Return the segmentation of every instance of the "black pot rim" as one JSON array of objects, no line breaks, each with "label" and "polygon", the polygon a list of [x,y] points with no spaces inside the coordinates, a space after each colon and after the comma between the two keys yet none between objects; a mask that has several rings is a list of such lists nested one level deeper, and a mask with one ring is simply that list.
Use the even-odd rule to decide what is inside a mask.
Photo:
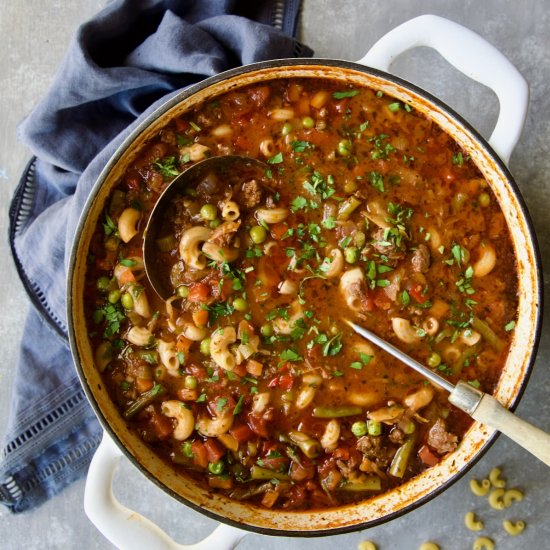
[{"label": "black pot rim", "polygon": [[534,344],[524,377],[509,410],[515,410],[525,390],[534,366],[542,328],[543,295],[541,254],[532,221],[521,193],[508,167],[473,126],[444,102],[425,90],[395,75],[357,63],[337,59],[291,58],[259,62],[235,68],[210,77],[175,94],[141,122],[119,146],[102,171],[92,189],[83,209],[75,234],[68,267],[67,302],[68,333],[71,350],[79,378],[85,393],[100,423],[122,452],[146,477],[165,492],[183,504],[210,518],[236,528],[263,535],[290,537],[317,537],[338,535],[366,529],[391,521],[412,511],[436,497],[464,476],[486,453],[500,434],[496,431],[469,462],[458,472],[430,493],[399,510],[377,519],[351,525],[329,529],[301,530],[287,530],[266,528],[237,522],[219,514],[206,510],[182,497],[150,473],[141,463],[137,461],[120,441],[115,431],[106,420],[88,384],[79,356],[74,325],[72,321],[72,280],[81,233],[85,225],[88,213],[105,179],[122,155],[141,133],[147,129],[158,117],[194,94],[224,80],[260,70],[299,66],[315,66],[354,70],[380,78],[414,93],[436,106],[472,135],[479,147],[485,150],[504,175],[519,205],[534,252],[539,305],[535,321]]}]

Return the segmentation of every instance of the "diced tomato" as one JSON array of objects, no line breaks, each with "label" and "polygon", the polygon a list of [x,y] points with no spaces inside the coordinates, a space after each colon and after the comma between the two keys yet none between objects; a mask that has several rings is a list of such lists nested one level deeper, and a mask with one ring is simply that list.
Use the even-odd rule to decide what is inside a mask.
[{"label": "diced tomato", "polygon": [[279,381],[279,387],[288,391],[289,390],[293,387],[295,380],[292,374],[288,373],[289,374],[284,374],[280,376]]},{"label": "diced tomato", "polygon": [[247,420],[249,426],[252,431],[261,437],[267,438],[268,436],[267,423],[265,418],[257,416],[253,414],[249,414]]},{"label": "diced tomato", "polygon": [[370,293],[362,300],[361,305],[363,309],[364,310],[370,312],[375,310],[376,309],[376,305],[374,301],[373,297]]},{"label": "diced tomato", "polygon": [[204,446],[206,450],[207,458],[209,462],[213,463],[217,462],[225,455],[226,451],[225,447],[218,441],[215,439],[209,438],[204,442]]},{"label": "diced tomato", "polygon": [[203,381],[205,380],[207,376],[206,369],[202,366],[194,364],[190,364],[186,369],[188,373],[196,377],[199,381]]},{"label": "diced tomato", "polygon": [[[289,459],[284,456],[269,456],[269,454],[262,458],[262,463],[265,468],[275,471],[279,472],[287,470],[289,463]],[[280,454],[279,452],[274,454]]]},{"label": "diced tomato", "polygon": [[439,463],[440,460],[438,456],[433,453],[427,445],[423,445],[418,452],[418,455],[421,461],[426,465],[430,467],[434,466]]},{"label": "diced tomato", "polygon": [[345,461],[349,460],[350,454],[349,449],[343,447],[339,447],[333,451],[332,456],[337,459],[340,459]]},{"label": "diced tomato", "polygon": [[242,364],[235,366],[232,373],[242,378],[244,376],[247,374],[246,364],[245,363],[240,363]]},{"label": "diced tomato", "polygon": [[271,234],[272,237],[277,240],[281,240],[283,237],[287,232],[289,228],[287,223],[283,222],[279,223],[277,223],[270,226],[270,230]]},{"label": "diced tomato", "polygon": [[140,188],[141,183],[142,179],[138,171],[130,171],[124,180],[125,187],[129,190],[136,190]]},{"label": "diced tomato", "polygon": [[248,91],[249,96],[257,107],[260,107],[266,102],[270,95],[271,89],[267,86],[262,86],[253,88]]},{"label": "diced tomato", "polygon": [[252,431],[248,425],[244,424],[239,424],[241,425],[233,426],[228,432],[240,443],[250,440],[254,435]]},{"label": "diced tomato", "polygon": [[210,287],[203,283],[194,283],[190,288],[187,300],[191,302],[204,302],[210,294]]},{"label": "diced tomato", "polygon": [[184,132],[188,127],[189,129],[189,123],[183,119],[177,118],[174,121],[175,126],[177,132]]},{"label": "diced tomato", "polygon": [[423,293],[423,289],[422,285],[418,284],[417,284],[410,288],[409,293],[412,297],[417,303],[421,304],[425,303],[428,299],[427,293],[425,294]]},{"label": "diced tomato", "polygon": [[205,445],[202,441],[197,440],[192,442],[191,449],[193,456],[193,461],[195,465],[201,468],[207,468],[208,464],[208,460],[207,453]]}]

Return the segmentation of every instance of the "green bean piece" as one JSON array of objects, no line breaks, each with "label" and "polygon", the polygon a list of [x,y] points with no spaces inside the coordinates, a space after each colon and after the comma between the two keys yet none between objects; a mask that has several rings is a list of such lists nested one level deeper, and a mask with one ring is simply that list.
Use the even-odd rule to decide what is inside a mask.
[{"label": "green bean piece", "polygon": [[357,247],[348,247],[344,249],[344,253],[345,261],[350,264],[353,264],[357,262],[359,258],[359,253]]},{"label": "green bean piece", "polygon": [[236,311],[242,312],[247,310],[248,306],[248,305],[245,299],[241,298],[236,298],[233,302],[233,304],[232,304]]},{"label": "green bean piece", "polygon": [[370,418],[367,422],[367,430],[369,435],[373,436],[377,436],[381,435],[382,431],[382,425],[380,421],[370,420]]},{"label": "green bean piece", "polygon": [[207,221],[212,221],[216,219],[217,217],[217,209],[215,205],[211,204],[205,204],[201,207],[200,212],[200,214],[201,218]]},{"label": "green bean piece", "polygon": [[306,457],[311,458],[316,458],[320,454],[322,449],[320,444],[317,440],[312,438],[306,434],[302,432],[297,431],[293,431],[288,433],[289,438],[299,447]]},{"label": "green bean piece", "polygon": [[452,371],[453,375],[459,375],[469,360],[471,358],[476,355],[479,351],[479,346],[471,346],[467,348],[463,351],[455,365],[453,365]]},{"label": "green bean piece", "polygon": [[210,353],[210,346],[211,340],[210,338],[206,338],[201,341],[200,346],[200,352],[204,355],[209,355]]},{"label": "green bean piece", "polygon": [[184,387],[187,389],[193,390],[197,388],[198,384],[198,381],[196,377],[192,375],[187,375],[184,380]]},{"label": "green bean piece", "polygon": [[313,412],[313,416],[317,418],[336,418],[352,416],[358,415],[362,413],[362,408],[358,406],[343,406],[335,407],[319,406],[314,408]]},{"label": "green bean piece", "polygon": [[339,142],[337,147],[338,153],[342,156],[348,156],[351,154],[352,146],[350,140],[344,139]]},{"label": "green bean piece", "polygon": [[212,463],[213,462],[209,462],[208,467],[209,472],[215,475],[219,475],[223,473],[225,466],[224,462],[220,460],[220,461]]},{"label": "green bean piece", "polygon": [[166,388],[159,384],[155,384],[151,389],[146,392],[142,394],[127,407],[123,414],[125,419],[130,419],[147,406],[153,402],[156,398],[165,394],[166,392]]},{"label": "green bean piece", "polygon": [[182,298],[187,298],[189,294],[189,288],[183,285],[177,288],[177,295]]},{"label": "green bean piece", "polygon": [[175,248],[176,242],[174,236],[170,234],[156,239],[156,244],[158,249],[162,252],[168,252]]},{"label": "green bean piece", "polygon": [[416,438],[414,436],[410,436],[397,450],[390,466],[389,473],[395,477],[402,478],[404,475],[412,455]]},{"label": "green bean piece", "polygon": [[117,290],[110,291],[108,296],[108,300],[111,304],[115,304],[119,301],[121,297],[121,293],[120,290],[116,289]]},{"label": "green bean piece", "polygon": [[496,334],[487,323],[476,317],[474,317],[472,321],[472,328],[480,333],[484,339],[488,341],[496,350],[500,352],[504,348],[504,343]]},{"label": "green bean piece", "polygon": [[357,421],[352,424],[351,429],[352,433],[357,437],[365,436],[368,430],[367,423],[363,421]]},{"label": "green bean piece", "polygon": [[267,232],[265,228],[259,225],[252,227],[249,232],[250,236],[252,240],[255,244],[260,244],[264,242],[266,240],[267,236]]},{"label": "green bean piece", "polygon": [[126,292],[122,294],[121,299],[121,303],[124,308],[124,309],[128,310],[132,309],[134,305],[134,301],[132,295],[128,292]]},{"label": "green bean piece", "polygon": [[343,484],[340,488],[341,490],[349,492],[374,491],[381,491],[382,487],[381,480],[378,476],[374,475],[369,475],[364,481],[358,482],[351,482]]},{"label": "green bean piece", "polygon": [[193,458],[192,443],[191,441],[185,441],[182,446],[182,453],[185,457],[189,458]]},{"label": "green bean piece", "polygon": [[290,478],[288,474],[275,471],[265,468],[263,468],[255,464],[251,469],[251,478],[257,480],[268,480],[272,479],[285,480],[289,480]]},{"label": "green bean piece", "polygon": [[102,276],[97,279],[97,281],[96,285],[98,290],[103,293],[107,292],[109,288],[111,281],[108,276]]},{"label": "green bean piece", "polygon": [[344,221],[348,220],[352,213],[360,206],[361,202],[354,196],[349,196],[346,200],[342,202],[338,210],[337,219],[340,221]]},{"label": "green bean piece", "polygon": [[302,124],[304,128],[312,129],[315,125],[315,122],[313,118],[309,116],[307,116],[302,119]]}]

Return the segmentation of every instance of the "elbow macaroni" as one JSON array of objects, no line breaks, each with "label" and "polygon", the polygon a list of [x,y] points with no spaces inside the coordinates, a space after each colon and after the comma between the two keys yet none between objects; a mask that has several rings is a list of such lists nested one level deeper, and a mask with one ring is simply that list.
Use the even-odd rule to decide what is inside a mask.
[{"label": "elbow macaroni", "polygon": [[230,326],[227,326],[222,329],[218,329],[211,334],[210,353],[211,357],[218,366],[227,371],[232,371],[236,365],[236,360],[229,348],[230,345],[236,342],[236,332],[234,328]]},{"label": "elbow macaroni", "polygon": [[179,247],[179,254],[184,263],[193,269],[200,270],[206,268],[206,261],[204,255],[202,255],[200,248],[201,243],[207,241],[211,234],[211,230],[202,226],[194,226],[184,232],[180,240]]}]

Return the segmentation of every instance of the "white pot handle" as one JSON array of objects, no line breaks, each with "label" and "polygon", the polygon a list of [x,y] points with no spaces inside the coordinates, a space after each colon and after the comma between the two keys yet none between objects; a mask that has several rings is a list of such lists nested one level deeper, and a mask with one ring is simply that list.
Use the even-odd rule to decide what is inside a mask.
[{"label": "white pot handle", "polygon": [[115,470],[122,453],[108,435],[104,433],[102,440],[91,462],[86,482],[84,500],[84,509],[89,519],[108,540],[117,547],[123,550],[206,550],[232,550],[247,533],[241,530],[222,524],[215,529],[212,534],[197,544],[191,545],[182,545],[177,543],[156,525],[146,518],[122,505],[115,497],[112,490],[112,483]]},{"label": "white pot handle", "polygon": [[385,35],[377,41],[359,63],[387,72],[391,64],[397,56],[412,48],[426,46],[434,49],[456,68],[469,77],[492,89],[497,95],[500,105],[500,113],[489,143],[504,162],[508,163],[511,154],[520,136],[525,120],[528,106],[529,92],[527,83],[520,73],[502,53],[474,32],[458,24],[435,15],[423,15],[402,24]]}]

